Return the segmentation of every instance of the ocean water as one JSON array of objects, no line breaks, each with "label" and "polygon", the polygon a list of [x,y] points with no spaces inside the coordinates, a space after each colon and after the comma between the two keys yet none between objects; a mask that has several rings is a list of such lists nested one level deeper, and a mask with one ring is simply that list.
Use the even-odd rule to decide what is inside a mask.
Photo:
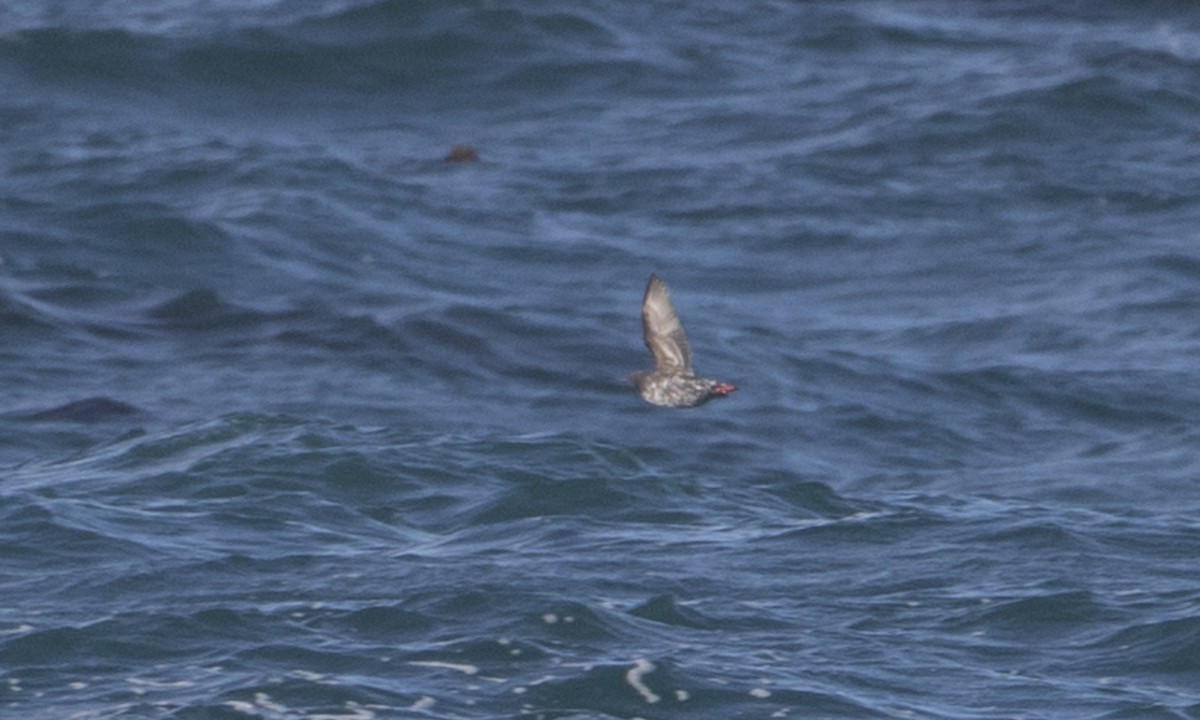
[{"label": "ocean water", "polygon": [[[0,716],[33,720],[122,718],[366,720],[392,718],[1200,718],[1200,6],[1168,2],[517,2],[390,0],[178,0],[66,3],[44,1],[0,7]],[[637,312],[649,273],[669,281],[700,373],[738,384],[734,395],[684,412],[644,404],[625,376],[648,364]],[[454,146],[473,147],[475,159],[447,160]]]}]

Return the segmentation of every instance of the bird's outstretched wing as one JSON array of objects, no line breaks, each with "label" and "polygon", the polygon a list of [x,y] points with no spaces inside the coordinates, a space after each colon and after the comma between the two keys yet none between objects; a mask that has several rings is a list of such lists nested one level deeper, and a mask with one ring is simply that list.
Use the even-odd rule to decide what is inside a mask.
[{"label": "bird's outstretched wing", "polygon": [[692,370],[688,343],[682,326],[671,303],[666,284],[653,273],[649,278],[642,305],[642,319],[644,342],[653,356],[655,372],[691,374]]}]

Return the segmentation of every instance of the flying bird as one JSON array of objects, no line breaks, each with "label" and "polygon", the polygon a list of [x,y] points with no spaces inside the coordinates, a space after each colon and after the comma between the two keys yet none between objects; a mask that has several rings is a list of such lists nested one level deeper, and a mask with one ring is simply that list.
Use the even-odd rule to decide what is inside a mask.
[{"label": "flying bird", "polygon": [[671,302],[666,284],[656,275],[651,274],[643,298],[641,314],[644,341],[653,358],[653,370],[648,372],[641,371],[632,373],[630,379],[647,402],[660,406],[685,408],[698,406],[715,397],[723,397],[737,389],[734,385],[710,379],[696,377],[693,372],[688,343],[682,326]]}]

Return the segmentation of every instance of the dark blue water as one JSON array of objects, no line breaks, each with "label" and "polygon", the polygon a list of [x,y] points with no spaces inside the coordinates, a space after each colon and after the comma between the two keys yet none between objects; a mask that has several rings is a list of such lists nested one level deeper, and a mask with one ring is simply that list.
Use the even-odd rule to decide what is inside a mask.
[{"label": "dark blue water", "polygon": [[[1200,718],[1200,9],[1187,3],[697,2],[168,2],[24,3],[0,11],[0,716],[26,719],[717,718]],[[688,412],[648,406],[624,382],[646,364],[637,307],[651,271],[670,282],[700,373],[738,384],[737,394]],[[454,145],[472,146],[476,161],[446,161]]]}]

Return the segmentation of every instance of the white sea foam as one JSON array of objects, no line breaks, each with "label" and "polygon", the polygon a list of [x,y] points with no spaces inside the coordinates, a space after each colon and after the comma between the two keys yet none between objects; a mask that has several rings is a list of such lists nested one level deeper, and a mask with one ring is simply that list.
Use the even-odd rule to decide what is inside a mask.
[{"label": "white sea foam", "polygon": [[434,668],[440,668],[454,670],[469,675],[478,675],[479,669],[477,666],[468,664],[460,664],[438,661],[408,661],[408,664],[418,666]]},{"label": "white sea foam", "polygon": [[655,665],[649,661],[643,658],[635,659],[633,667],[628,670],[625,676],[627,681],[643,698],[648,703],[656,703],[660,701],[660,696],[653,692],[643,681],[644,676],[655,670]]}]

